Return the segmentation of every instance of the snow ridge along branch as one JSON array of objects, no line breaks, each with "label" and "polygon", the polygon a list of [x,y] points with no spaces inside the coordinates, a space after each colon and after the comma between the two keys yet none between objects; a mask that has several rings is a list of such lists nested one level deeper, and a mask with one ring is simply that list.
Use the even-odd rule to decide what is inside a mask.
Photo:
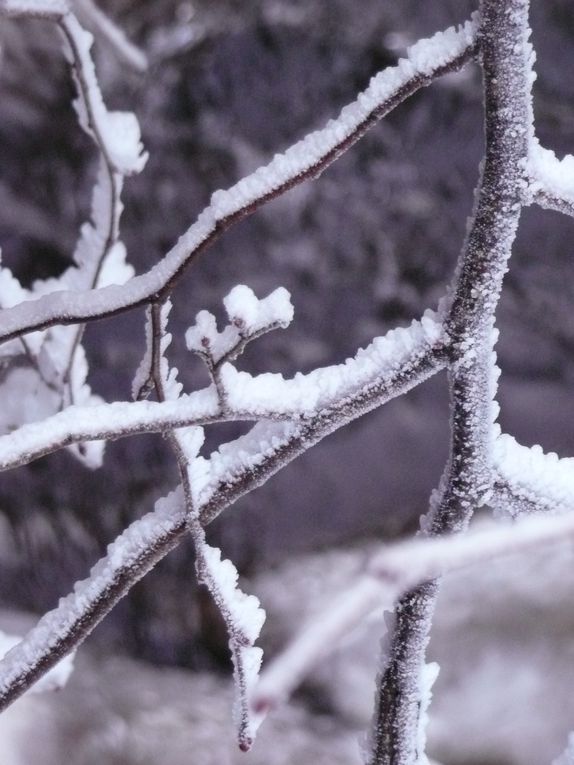
[{"label": "snow ridge along branch", "polygon": [[[401,60],[396,67],[386,69],[373,78],[369,86],[355,101],[344,108],[338,118],[289,148],[284,154],[277,154],[267,166],[260,168],[228,190],[215,192],[209,205],[165,257],[147,273],[133,278],[122,287],[114,285],[80,293],[67,291],[54,293],[0,311],[0,343],[23,334],[55,325],[82,323],[116,314],[135,307],[167,299],[177,280],[189,263],[221,236],[231,225],[256,211],[261,206],[307,179],[315,178],[364,135],[366,131],[409,96],[438,77],[457,70],[473,59],[476,53],[476,22],[471,20],[457,30],[451,28],[427,40],[422,40],[410,49],[409,58]],[[26,6],[24,2],[13,1],[13,6]]]}]

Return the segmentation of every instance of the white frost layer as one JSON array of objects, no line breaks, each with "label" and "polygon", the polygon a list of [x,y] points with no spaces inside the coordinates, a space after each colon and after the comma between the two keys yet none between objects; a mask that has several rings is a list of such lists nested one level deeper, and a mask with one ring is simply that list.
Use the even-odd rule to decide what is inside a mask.
[{"label": "white frost layer", "polygon": [[353,395],[370,383],[380,380],[402,368],[408,372],[408,364],[416,362],[418,356],[427,352],[442,336],[442,327],[439,317],[433,311],[427,311],[421,321],[414,321],[409,327],[392,330],[382,337],[377,338],[365,349],[359,350],[356,356],[341,364],[319,369],[306,374],[298,373],[292,380],[285,380],[281,374],[262,374],[255,377],[245,372],[239,372],[230,364],[222,365],[221,376],[229,406],[233,409],[243,410],[247,407],[253,412],[262,416],[294,414],[309,415],[322,409],[345,397]]},{"label": "white frost layer", "polygon": [[252,334],[276,323],[287,327],[293,319],[293,309],[289,292],[283,287],[278,288],[264,299],[258,299],[252,290],[245,285],[236,285],[223,300],[230,322],[242,328],[245,332]]},{"label": "white frost layer", "polygon": [[258,681],[263,654],[262,648],[254,646],[265,620],[265,612],[260,606],[260,602],[255,596],[245,594],[238,586],[238,571],[230,560],[222,558],[220,549],[207,545],[202,530],[196,542],[200,579],[208,588],[223,617],[227,628],[234,669],[235,692],[234,715],[240,749],[247,752],[251,747],[263,717],[251,709],[251,701],[255,687]]},{"label": "white frost layer", "polygon": [[521,445],[512,437],[502,433],[495,441],[493,456],[494,468],[502,480],[507,483],[518,498],[532,503],[541,509],[554,509],[558,512],[574,511],[574,458],[560,458],[554,453],[545,453],[540,446],[536,445],[530,448]]},{"label": "white frost layer", "polygon": [[81,623],[83,617],[117,579],[120,573],[136,563],[145,552],[154,549],[183,522],[184,516],[182,491],[178,490],[156,503],[155,510],[134,523],[108,546],[107,553],[92,569],[88,578],[75,584],[73,593],[60,600],[57,607],[43,616],[36,625],[20,643],[10,650],[0,662],[0,692],[4,692],[54,651],[62,639]]},{"label": "white frost layer", "polygon": [[182,397],[175,401],[155,402],[151,401],[117,402],[92,406],[71,406],[43,421],[26,424],[9,434],[0,436],[0,469],[6,469],[54,450],[71,441],[108,439],[137,432],[152,431],[192,424],[215,416],[218,412],[219,404],[214,386]]},{"label": "white frost layer", "polygon": [[536,138],[530,142],[528,163],[529,175],[531,179],[529,189],[532,196],[541,191],[556,197],[566,199],[574,202],[574,159],[573,155],[567,155],[561,160],[557,158],[554,152],[541,146]]},{"label": "white frost layer", "polygon": [[278,288],[265,298],[259,300],[250,288],[244,285],[236,285],[223,300],[231,324],[225,327],[222,332],[218,332],[215,318],[209,311],[200,311],[196,317],[196,323],[185,332],[187,346],[190,351],[210,356],[213,363],[217,364],[244,340],[270,329],[279,327],[286,328],[293,319],[293,309],[289,292],[283,287]]},{"label": "white frost layer", "polygon": [[214,192],[209,205],[160,263],[155,266],[146,274],[132,278],[122,289],[112,286],[77,296],[68,293],[54,294],[32,303],[19,305],[3,313],[1,336],[61,315],[87,317],[124,308],[146,300],[160,290],[215,230],[219,222],[237,213],[301,175],[329,155],[356,130],[373,111],[381,107],[407,83],[420,75],[426,76],[462,55],[474,42],[478,25],[476,16],[458,29],[451,28],[426,40],[419,41],[408,53],[412,57],[400,61],[396,67],[389,67],[372,79],[367,89],[351,104],[344,108],[337,119],[332,120],[321,130],[313,132],[281,154],[277,154],[268,165],[260,168],[229,189]]},{"label": "white frost layer", "polygon": [[229,216],[315,165],[329,152],[350,136],[369,115],[408,82],[418,76],[427,76],[462,55],[474,41],[477,25],[474,18],[458,28],[452,27],[427,39],[421,40],[408,50],[408,57],[399,61],[397,66],[387,68],[372,78],[366,90],[360,94],[356,101],[344,108],[337,119],[330,120],[325,128],[309,134],[301,141],[291,147],[283,154],[277,154],[271,162],[226,191],[221,190],[212,194],[210,210],[216,220]]},{"label": "white frost layer", "polygon": [[[248,419],[291,416],[295,419],[317,413],[327,407],[349,400],[374,384],[378,384],[399,371],[406,373],[416,361],[442,339],[442,328],[439,316],[428,310],[421,321],[414,321],[409,328],[392,330],[342,364],[324,368],[287,380],[278,374],[265,374],[254,377],[225,363],[221,370],[221,377],[227,396],[227,419]],[[167,384],[171,394],[180,398],[159,403],[149,401],[123,402],[81,407],[71,407],[40,422],[24,425],[8,435],[0,436],[0,469],[7,469],[59,448],[64,444],[81,440],[109,439],[133,433],[204,423],[220,414],[220,404],[215,386],[180,397],[180,386],[174,376],[177,370],[173,370]],[[236,469],[254,468],[293,434],[295,425],[262,423],[254,428],[248,435],[221,448],[208,463],[200,458],[193,463],[193,486],[198,498],[203,496],[207,486],[219,482],[231,464]],[[141,385],[146,378],[145,368],[138,371],[137,382]],[[161,343],[163,348],[171,339],[167,334]],[[150,357],[148,351],[146,361],[149,366]]]},{"label": "white frost layer", "polygon": [[[125,175],[141,171],[147,160],[147,155],[143,150],[140,138],[140,129],[136,117],[130,112],[109,112],[104,104],[90,50],[93,43],[93,36],[81,27],[74,15],[68,14],[62,19],[62,26],[73,41],[74,47],[72,58],[78,57],[82,80],[78,82],[78,89],[81,95],[74,103],[83,128],[101,148],[118,173]],[[83,87],[87,90],[84,98]]]},{"label": "white frost layer", "polygon": [[[65,686],[73,670],[73,666],[75,655],[75,651],[62,659],[27,691],[32,694],[58,690]],[[3,657],[23,639],[21,637],[4,633],[0,630],[0,659],[5,658]]]},{"label": "white frost layer", "polygon": [[248,433],[234,441],[224,444],[207,459],[200,456],[192,464],[189,471],[195,507],[207,504],[215,492],[222,484],[231,483],[239,476],[251,472],[264,463],[296,435],[301,426],[290,422],[271,422],[263,421],[255,424]]},{"label": "white frost layer", "polygon": [[265,619],[265,613],[260,607],[259,600],[254,596],[243,593],[237,586],[238,578],[238,573],[233,563],[227,559],[222,559],[220,549],[206,544],[202,550],[203,558],[207,565],[219,592],[223,600],[224,606],[230,616],[235,632],[240,633],[252,644],[259,635]]},{"label": "white frost layer", "polygon": [[429,721],[429,715],[428,711],[432,697],[432,688],[438,676],[440,668],[437,662],[424,664],[421,670],[419,681],[419,691],[420,695],[419,702],[419,719],[416,746],[416,758],[415,765],[430,765],[429,760],[426,754],[426,732]]}]

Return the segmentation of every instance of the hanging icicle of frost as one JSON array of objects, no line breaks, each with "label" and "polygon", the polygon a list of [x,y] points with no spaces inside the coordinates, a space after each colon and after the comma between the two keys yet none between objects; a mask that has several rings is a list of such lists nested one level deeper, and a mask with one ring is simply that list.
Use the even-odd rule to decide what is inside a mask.
[{"label": "hanging icicle of frost", "polygon": [[230,560],[221,558],[221,549],[209,546],[202,530],[195,537],[198,578],[209,590],[225,622],[229,639],[229,645],[234,667],[235,700],[234,705],[234,718],[239,746],[244,752],[250,749],[264,715],[254,712],[251,706],[251,699],[257,683],[263,655],[262,649],[254,645],[259,635],[265,619],[265,612],[260,606],[260,602],[255,596],[246,594],[238,587],[238,571]]}]

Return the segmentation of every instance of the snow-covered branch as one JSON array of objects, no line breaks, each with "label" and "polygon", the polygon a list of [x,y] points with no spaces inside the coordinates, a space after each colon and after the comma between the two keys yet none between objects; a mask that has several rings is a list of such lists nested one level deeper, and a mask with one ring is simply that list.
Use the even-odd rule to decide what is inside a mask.
[{"label": "snow-covered branch", "polygon": [[[31,646],[0,662],[0,688],[6,688],[0,695],[0,708],[12,702],[63,655],[77,646],[127,591],[138,580],[162,557],[174,547],[187,528],[183,492],[178,492],[159,504],[157,510],[134,523],[109,549],[108,556],[95,567],[90,578],[76,587],[73,593],[53,612],[49,613],[27,640]],[[245,436],[223,446],[208,459],[196,456],[189,468],[189,478],[193,491],[194,505],[202,526],[210,522],[225,508],[266,481],[287,464],[342,425],[390,399],[400,395],[437,370],[445,363],[429,350],[404,368],[396,367],[393,373],[365,388],[340,411],[327,407],[315,415],[299,422],[276,423],[260,422]],[[152,406],[152,402],[139,402],[130,406]],[[9,670],[7,677],[3,671],[7,666]]]},{"label": "snow-covered branch", "polygon": [[[7,706],[80,644],[119,599],[189,532],[194,543],[198,578],[208,588],[227,628],[236,681],[236,718],[240,748],[249,749],[262,715],[289,694],[313,664],[374,608],[397,608],[388,661],[381,671],[370,741],[369,765],[425,764],[423,731],[434,669],[425,668],[424,659],[439,576],[455,569],[574,535],[574,487],[574,461],[521,446],[497,429],[495,314],[522,207],[533,202],[572,215],[574,210],[573,156],[559,160],[534,138],[531,98],[533,51],[529,41],[528,0],[480,0],[480,13],[458,29],[451,28],[413,46],[405,59],[375,76],[362,94],[322,129],[312,133],[227,190],[215,191],[209,204],[164,258],[146,273],[134,277],[120,238],[121,194],[125,177],[142,170],[146,160],[135,115],[106,110],[90,51],[92,39],[73,14],[74,7],[137,69],[145,65],[138,53],[90,0],[0,0],[0,16],[42,18],[59,26],[77,87],[76,110],[80,123],[97,148],[100,159],[89,222],[82,227],[72,266],[61,276],[24,289],[7,268],[0,268],[0,358],[9,376],[11,362],[23,354],[43,385],[42,418],[30,423],[25,403],[0,436],[0,471],[15,467],[67,446],[92,467],[100,463],[104,441],[142,433],[161,432],[173,448],[182,485],[118,537],[85,579],[0,661],[0,710]],[[236,286],[224,300],[228,323],[220,330],[213,315],[202,310],[186,334],[187,349],[205,362],[212,384],[201,390],[185,391],[167,357],[171,338],[166,330],[172,289],[186,268],[231,226],[303,181],[315,178],[405,98],[447,73],[456,71],[476,57],[483,71],[486,144],[473,214],[450,289],[437,312],[428,311],[408,327],[391,330],[345,361],[286,379],[281,374],[250,374],[235,365],[248,343],[291,322],[294,308],[283,287],[260,299],[245,285]],[[447,367],[451,396],[451,436],[449,458],[419,538],[385,549],[371,560],[359,580],[302,633],[256,684],[262,652],[255,644],[265,616],[259,602],[239,589],[236,566],[207,542],[204,527],[239,498],[255,489],[330,433],[409,390]],[[146,350],[133,382],[134,402],[102,403],[87,386],[87,363],[81,343],[84,323],[138,307],[147,306]],[[255,423],[247,433],[203,457],[204,425],[238,420]],[[509,525],[486,525],[463,535],[475,509],[486,503],[511,517],[541,511],[546,512]]]},{"label": "snow-covered branch", "polygon": [[134,277],[124,286],[113,285],[80,293],[67,291],[53,293],[0,311],[0,343],[27,333],[59,324],[76,324],[98,319],[166,298],[177,280],[192,260],[210,246],[233,224],[251,214],[264,204],[304,181],[318,176],[342,154],[362,137],[367,130],[413,93],[442,75],[459,69],[474,57],[476,50],[476,23],[473,19],[458,29],[451,28],[427,40],[422,40],[410,49],[408,58],[401,60],[396,67],[387,68],[372,79],[368,87],[355,101],[344,108],[338,118],[329,122],[324,128],[310,134],[281,154],[277,154],[269,164],[260,168],[229,189],[214,192],[209,205],[165,257],[146,274]]},{"label": "snow-covered branch", "polygon": [[185,530],[185,519],[181,492],[176,492],[158,502],[155,510],[133,524],[109,546],[107,555],[95,565],[87,579],[76,584],[72,593],[61,600],[55,609],[45,614],[27,636],[0,660],[0,710],[5,708],[20,696],[65,656],[77,647],[126,592],[170,550],[174,547]]},{"label": "snow-covered branch", "polygon": [[[99,167],[92,195],[91,220],[82,226],[73,257],[73,264],[61,276],[35,282],[29,290],[23,289],[8,269],[3,268],[0,274],[0,305],[5,307],[64,290],[80,292],[113,283],[122,284],[134,275],[133,267],[127,265],[125,248],[119,237],[119,226],[122,209],[121,194],[125,176],[141,171],[147,158],[142,149],[138,122],[133,114],[125,112],[109,112],[104,104],[91,54],[92,36],[82,28],[66,3],[52,2],[15,3],[0,9],[11,16],[40,16],[54,22],[63,36],[64,51],[72,71],[78,95],[74,105],[82,129],[90,136],[99,153]],[[31,337],[20,338],[28,363],[39,378],[40,390],[33,391],[35,399],[42,398],[44,412],[57,411],[71,404],[92,405],[102,400],[93,395],[86,381],[88,368],[82,344],[83,325],[69,327],[57,326]],[[101,464],[103,444],[75,445],[71,441],[73,454],[92,467]],[[19,380],[9,374],[2,387],[6,390],[19,385]]]},{"label": "snow-covered branch", "polygon": [[554,453],[544,453],[540,446],[526,447],[521,445],[512,437],[502,433],[496,439],[493,454],[493,464],[495,474],[493,498],[488,502],[495,506],[499,513],[513,517],[526,513],[545,511],[556,513],[574,511],[574,458],[560,458]]},{"label": "snow-covered branch", "polygon": [[[221,382],[225,390],[226,404],[223,408],[216,384],[208,388],[163,401],[116,402],[85,407],[72,406],[39,422],[26,424],[11,433],[0,436],[0,471],[21,465],[71,444],[96,440],[110,440],[146,432],[162,432],[174,428],[238,420],[312,421],[318,415],[339,418],[343,424],[397,395],[406,378],[411,388],[445,366],[446,358],[440,323],[432,312],[427,312],[421,321],[414,321],[409,328],[393,330],[373,342],[344,363],[297,375],[289,380],[278,374],[251,375],[237,371],[228,361],[220,368]],[[243,337],[235,322],[218,336],[210,335],[217,368],[221,360],[237,355],[246,342],[262,333],[256,322]],[[188,334],[188,343],[194,352],[206,329],[200,321]],[[143,379],[149,376],[151,354],[146,354],[142,371],[138,372],[135,389],[140,390]],[[269,329],[280,321],[275,317],[265,327]]]}]

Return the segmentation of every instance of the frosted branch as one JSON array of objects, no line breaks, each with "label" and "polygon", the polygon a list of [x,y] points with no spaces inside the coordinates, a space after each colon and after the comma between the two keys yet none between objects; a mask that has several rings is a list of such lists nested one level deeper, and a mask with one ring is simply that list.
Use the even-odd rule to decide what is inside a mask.
[{"label": "frosted branch", "polygon": [[[439,489],[433,497],[430,512],[424,523],[426,533],[433,535],[464,530],[475,510],[493,490],[491,455],[494,442],[497,407],[494,401],[497,375],[494,350],[497,334],[494,327],[494,317],[518,224],[522,204],[529,145],[533,135],[531,98],[533,51],[529,41],[528,0],[481,0],[478,37],[479,57],[483,72],[485,113],[486,150],[473,215],[446,305],[445,329],[449,337],[449,378],[451,397],[451,431],[450,454]],[[417,747],[421,690],[419,685],[437,589],[431,580],[405,594],[399,609],[388,662],[382,672],[370,739],[372,744],[368,765],[408,765],[418,759]]]},{"label": "frosted branch", "polygon": [[[78,646],[127,591],[160,559],[175,546],[187,529],[183,491],[179,491],[157,504],[156,511],[135,522],[110,547],[107,555],[92,571],[91,577],[76,586],[74,592],[53,611],[46,615],[24,641],[0,663],[0,710],[9,705],[57,662],[64,655]],[[245,436],[223,447],[208,460],[198,457],[193,461],[190,472],[190,482],[194,492],[194,503],[202,525],[207,524],[238,499],[264,483],[286,465],[338,428],[364,413],[407,391],[442,367],[445,362],[429,351],[406,369],[395,369],[394,374],[366,389],[341,412],[329,408],[301,423],[260,423]],[[152,406],[152,402],[139,402],[128,406]],[[157,406],[179,403],[167,401]]]},{"label": "frosted branch", "polygon": [[561,513],[574,510],[574,458],[560,458],[554,453],[544,453],[540,446],[526,447],[519,444],[513,437],[503,434],[496,439],[493,455],[495,478],[494,496],[492,502],[501,513],[515,517],[523,513],[542,511]]},{"label": "frosted branch", "polygon": [[[215,386],[158,403],[149,401],[119,402],[82,407],[72,406],[40,422],[26,424],[9,434],[0,436],[0,471],[21,465],[71,444],[96,440],[110,440],[146,432],[162,432],[176,428],[224,421],[265,419],[286,421],[312,418],[317,414],[324,413],[345,423],[366,411],[365,407],[374,408],[388,399],[396,384],[400,390],[403,380],[408,379],[411,387],[445,366],[446,360],[441,327],[434,314],[427,312],[421,321],[414,321],[409,328],[393,330],[359,351],[353,359],[286,380],[280,375],[265,374],[253,377],[245,373],[239,373],[228,363],[222,368],[221,375],[229,395],[227,408],[222,411],[220,397]],[[136,379],[136,391],[150,375],[154,355],[150,349],[154,334],[148,318],[148,350]]]},{"label": "frosted branch", "polygon": [[230,323],[222,331],[218,332],[215,317],[207,311],[202,311],[197,315],[195,324],[186,332],[186,341],[188,349],[202,358],[206,365],[217,391],[222,411],[229,411],[227,387],[222,377],[222,366],[238,358],[249,343],[275,329],[288,327],[293,317],[293,308],[288,291],[280,287],[264,299],[258,299],[250,288],[244,285],[237,285],[223,300]]},{"label": "frosted branch", "polygon": [[156,509],[133,524],[109,546],[106,557],[96,564],[87,579],[76,584],[72,593],[61,600],[56,608],[44,615],[26,637],[0,660],[0,710],[4,709],[21,695],[64,657],[77,647],[134,583],[140,579],[162,557],[177,544],[178,538],[185,529],[182,496],[177,492],[156,503]]},{"label": "frosted branch", "polygon": [[122,288],[114,285],[78,294],[68,291],[55,293],[0,311],[0,342],[9,340],[22,334],[60,324],[76,324],[102,318],[165,298],[190,262],[218,239],[230,226],[249,215],[266,203],[307,179],[315,178],[364,135],[366,131],[410,95],[444,74],[458,70],[474,57],[476,50],[476,23],[470,20],[457,30],[451,28],[413,46],[408,58],[376,75],[356,101],[344,108],[338,118],[329,122],[323,129],[310,134],[281,154],[277,154],[270,163],[244,178],[228,190],[215,192],[209,205],[161,262],[145,274],[133,278]]},{"label": "frosted branch", "polygon": [[[229,560],[222,559],[220,549],[211,547],[207,542],[200,512],[201,505],[195,500],[194,466],[204,439],[203,430],[197,427],[168,432],[167,436],[176,456],[180,472],[186,509],[186,524],[193,541],[196,557],[196,569],[199,582],[206,586],[225,623],[234,667],[235,697],[234,713],[239,747],[245,752],[250,749],[258,727],[258,719],[251,713],[250,703],[251,691],[257,679],[263,651],[254,645],[265,618],[265,612],[260,608],[258,599],[242,592],[237,585],[238,573],[233,563]],[[177,381],[177,370],[170,368],[165,354],[172,337],[166,333],[167,320],[171,306],[169,302],[164,306],[154,305],[151,310],[149,334],[151,342],[146,355],[150,357],[151,378],[159,401],[176,400],[181,396],[181,386]]]}]

